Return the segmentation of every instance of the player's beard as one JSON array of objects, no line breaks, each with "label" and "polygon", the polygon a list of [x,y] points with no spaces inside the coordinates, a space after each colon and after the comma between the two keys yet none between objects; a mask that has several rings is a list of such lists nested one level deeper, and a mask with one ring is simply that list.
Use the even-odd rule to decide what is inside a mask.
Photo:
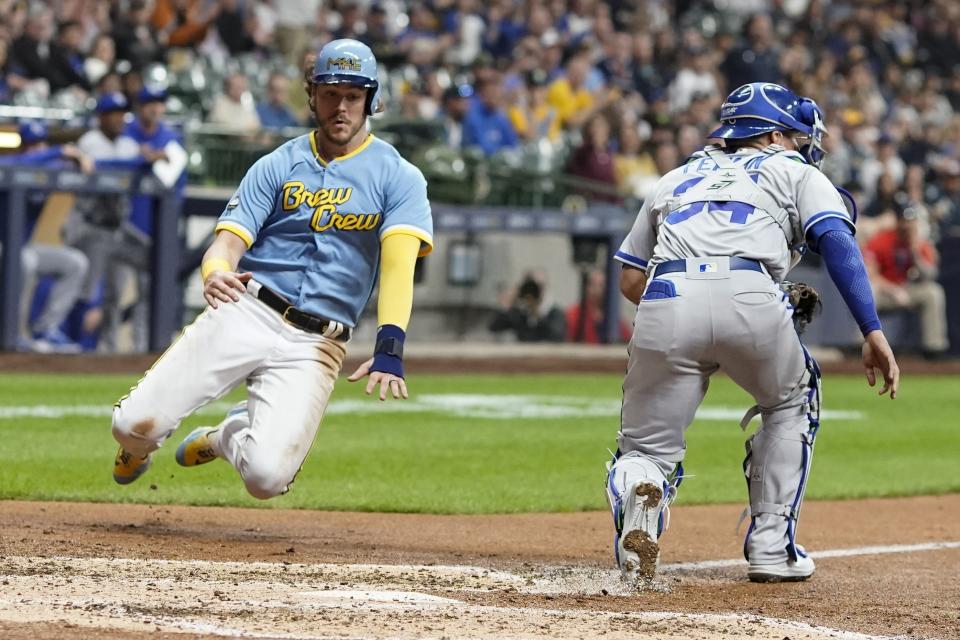
[{"label": "player's beard", "polygon": [[326,141],[335,146],[344,146],[348,145],[365,125],[365,118],[361,118],[355,126],[348,128],[347,133],[341,134],[337,134],[334,130],[336,117],[328,120],[319,120],[319,129]]}]

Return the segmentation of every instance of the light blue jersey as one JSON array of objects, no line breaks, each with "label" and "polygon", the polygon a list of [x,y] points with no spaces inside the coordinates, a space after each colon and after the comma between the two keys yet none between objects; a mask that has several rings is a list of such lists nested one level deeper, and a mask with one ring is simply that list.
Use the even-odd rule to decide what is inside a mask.
[{"label": "light blue jersey", "polygon": [[239,271],[252,271],[255,279],[285,297],[299,309],[354,327],[372,292],[378,275],[381,239],[396,233],[410,234],[421,240],[421,257],[432,251],[432,220],[423,173],[401,157],[391,145],[371,135],[355,151],[327,162],[318,155],[315,132],[293,139],[254,163],[218,221],[217,230],[229,230],[245,240],[248,250],[239,263]]}]

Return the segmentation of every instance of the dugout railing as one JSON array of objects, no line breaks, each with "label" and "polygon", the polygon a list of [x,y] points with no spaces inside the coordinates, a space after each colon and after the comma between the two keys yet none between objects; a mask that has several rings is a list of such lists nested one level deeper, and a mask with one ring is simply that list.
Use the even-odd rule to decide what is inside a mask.
[{"label": "dugout railing", "polygon": [[0,274],[0,350],[14,351],[17,339],[22,279],[20,256],[26,228],[28,192],[64,192],[92,194],[148,195],[154,200],[154,229],[152,251],[152,274],[150,292],[150,323],[149,348],[155,351],[164,349],[180,326],[181,292],[177,267],[181,250],[180,231],[180,199],[175,189],[167,189],[152,175],[129,171],[98,171],[91,175],[71,170],[31,167],[5,166],[0,168],[0,238],[3,244],[2,267]]}]

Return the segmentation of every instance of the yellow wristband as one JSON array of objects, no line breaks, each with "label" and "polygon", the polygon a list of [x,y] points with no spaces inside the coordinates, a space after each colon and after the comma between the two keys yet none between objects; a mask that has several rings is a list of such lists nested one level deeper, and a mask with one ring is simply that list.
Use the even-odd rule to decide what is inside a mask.
[{"label": "yellow wristband", "polygon": [[204,261],[201,266],[201,274],[204,283],[211,273],[218,271],[225,271],[229,272],[233,270],[230,264],[226,259],[220,258],[211,258],[211,259]]}]

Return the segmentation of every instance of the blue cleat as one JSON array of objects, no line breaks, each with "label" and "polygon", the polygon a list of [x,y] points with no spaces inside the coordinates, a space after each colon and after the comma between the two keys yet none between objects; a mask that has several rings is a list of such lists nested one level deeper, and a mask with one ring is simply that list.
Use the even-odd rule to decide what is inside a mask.
[{"label": "blue cleat", "polygon": [[188,467],[201,465],[215,460],[218,456],[209,437],[218,430],[213,427],[199,427],[189,434],[178,447],[175,455],[177,463],[181,466]]}]

